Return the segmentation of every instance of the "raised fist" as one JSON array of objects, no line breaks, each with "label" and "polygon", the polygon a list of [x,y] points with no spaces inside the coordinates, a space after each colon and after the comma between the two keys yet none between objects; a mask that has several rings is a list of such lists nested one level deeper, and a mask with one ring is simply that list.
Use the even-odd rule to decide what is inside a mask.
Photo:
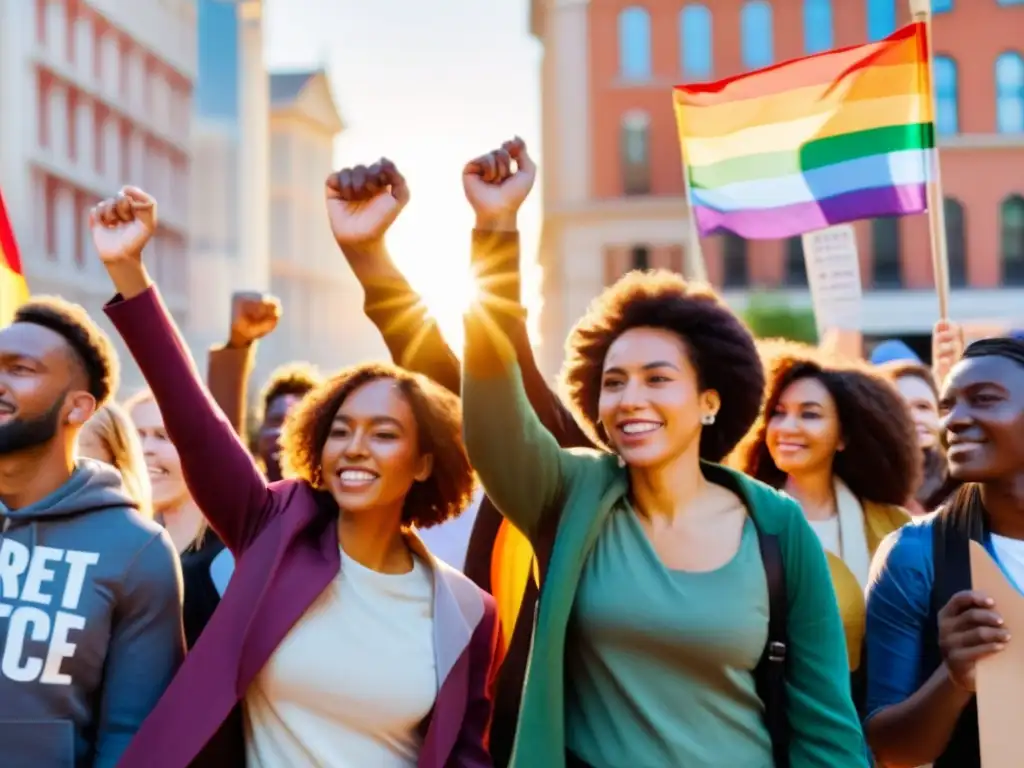
[{"label": "raised fist", "polygon": [[230,341],[232,347],[246,346],[268,335],[277,327],[281,314],[281,306],[279,300],[271,295],[254,292],[237,292],[232,295]]},{"label": "raised fist", "polygon": [[504,143],[501,148],[473,160],[466,165],[463,174],[463,183],[466,196],[477,215],[477,219],[487,222],[503,221],[514,217],[534,185],[536,174],[536,167],[529,155],[522,139],[517,137]]},{"label": "raised fist", "polygon": [[335,238],[340,246],[356,246],[380,240],[409,200],[409,192],[404,178],[390,160],[383,158],[371,166],[359,166],[344,169],[330,175],[326,183],[327,210],[331,228]]},{"label": "raised fist", "polygon": [[141,253],[157,228],[157,210],[156,201],[144,191],[136,187],[124,186],[116,197],[102,201],[89,212],[89,224],[96,249],[102,261],[107,264],[127,260],[141,261]]}]

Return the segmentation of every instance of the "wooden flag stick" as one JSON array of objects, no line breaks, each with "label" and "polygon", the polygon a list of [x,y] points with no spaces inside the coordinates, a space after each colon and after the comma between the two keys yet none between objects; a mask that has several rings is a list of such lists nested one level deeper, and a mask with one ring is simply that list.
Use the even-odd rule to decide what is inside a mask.
[{"label": "wooden flag stick", "polygon": [[[933,122],[936,141],[936,145],[930,154],[931,176],[926,188],[930,231],[930,242],[933,265],[933,272],[939,307],[939,316],[941,320],[949,320],[950,283],[945,218],[944,198],[937,138],[937,126]],[[933,119],[937,119],[937,102],[935,94],[934,71],[934,57],[931,4],[929,0],[910,0],[910,10],[914,21],[924,24],[927,43],[927,63],[928,93]]]}]

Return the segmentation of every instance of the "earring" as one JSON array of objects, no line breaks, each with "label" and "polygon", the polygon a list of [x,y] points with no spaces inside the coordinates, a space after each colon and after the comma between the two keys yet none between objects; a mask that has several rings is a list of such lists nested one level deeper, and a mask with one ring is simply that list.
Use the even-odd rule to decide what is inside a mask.
[{"label": "earring", "polygon": [[716,419],[716,414],[713,412],[702,414],[701,421],[702,425],[709,426],[714,424]]},{"label": "earring", "polygon": [[620,468],[624,468],[626,466],[626,462],[625,461],[621,455],[617,455],[617,463]]}]

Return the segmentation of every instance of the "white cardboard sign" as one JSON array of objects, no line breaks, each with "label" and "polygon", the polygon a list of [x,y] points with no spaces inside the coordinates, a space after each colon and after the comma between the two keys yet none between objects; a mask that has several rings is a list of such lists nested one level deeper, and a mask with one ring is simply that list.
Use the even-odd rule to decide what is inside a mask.
[{"label": "white cardboard sign", "polygon": [[858,331],[862,330],[863,296],[856,239],[852,225],[840,225],[802,235],[802,242],[809,285],[819,336],[830,330],[845,330]]}]

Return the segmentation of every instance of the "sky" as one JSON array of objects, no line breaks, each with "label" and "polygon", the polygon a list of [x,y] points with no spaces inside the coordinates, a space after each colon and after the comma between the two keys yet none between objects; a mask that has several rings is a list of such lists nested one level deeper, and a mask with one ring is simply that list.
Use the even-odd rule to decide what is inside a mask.
[{"label": "sky", "polygon": [[[454,350],[461,351],[461,309],[466,298],[470,233],[474,219],[461,189],[461,170],[466,162],[519,134],[540,163],[540,44],[529,34],[528,0],[266,0],[265,44],[268,67],[278,69],[325,66],[331,78],[335,100],[347,128],[336,142],[337,167],[370,163],[385,155],[394,161],[410,183],[411,200],[387,240],[393,258],[432,309]],[[539,183],[519,218],[523,244],[524,298],[533,310],[537,306],[536,240],[539,234]],[[453,289],[461,295],[453,303]]]}]

